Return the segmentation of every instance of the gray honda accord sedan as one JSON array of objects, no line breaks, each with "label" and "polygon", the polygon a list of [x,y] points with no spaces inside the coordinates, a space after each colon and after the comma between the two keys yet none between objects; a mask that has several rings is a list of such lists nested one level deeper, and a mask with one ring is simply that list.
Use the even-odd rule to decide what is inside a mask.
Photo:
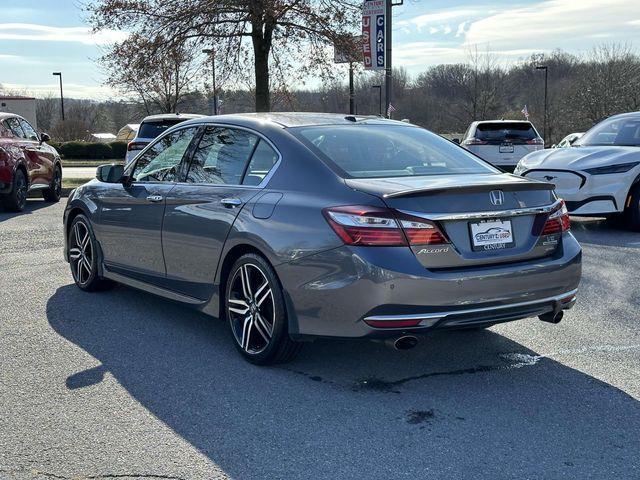
[{"label": "gray honda accord sedan", "polygon": [[373,117],[299,113],[273,113],[217,116],[186,121],[166,131],[126,166],[110,165],[99,167],[95,179],[71,193],[64,215],[66,254],[75,283],[84,291],[96,291],[117,282],[185,303],[227,322],[238,350],[252,363],[267,364],[291,360],[303,342],[318,337],[361,337],[395,340],[397,348],[411,347],[419,334],[443,328],[482,328],[498,323],[535,316],[555,324],[574,303],[581,274],[581,248],[572,235],[566,209],[549,184],[504,174],[455,144],[414,125]]}]

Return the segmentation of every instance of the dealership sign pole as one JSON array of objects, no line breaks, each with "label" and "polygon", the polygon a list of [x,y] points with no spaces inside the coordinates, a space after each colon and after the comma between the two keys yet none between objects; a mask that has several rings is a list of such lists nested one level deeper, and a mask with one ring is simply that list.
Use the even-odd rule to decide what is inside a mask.
[{"label": "dealership sign pole", "polygon": [[364,67],[368,70],[385,70],[385,89],[387,118],[395,109],[392,104],[392,7],[402,5],[404,0],[364,0],[362,26]]}]

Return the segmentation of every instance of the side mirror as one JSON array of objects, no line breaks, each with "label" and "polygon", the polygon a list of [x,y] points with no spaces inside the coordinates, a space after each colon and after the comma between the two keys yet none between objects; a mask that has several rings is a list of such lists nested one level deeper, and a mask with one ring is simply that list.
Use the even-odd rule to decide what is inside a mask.
[{"label": "side mirror", "polygon": [[452,142],[455,144],[460,145],[460,140],[459,138],[455,138],[451,140],[453,141]]},{"label": "side mirror", "polygon": [[51,140],[50,136],[46,133],[42,132],[40,136],[40,141],[43,142],[50,142]]},{"label": "side mirror", "polygon": [[123,178],[124,170],[124,166],[115,164],[108,164],[97,167],[96,173],[96,177],[99,181],[107,183],[118,183],[122,182]]}]

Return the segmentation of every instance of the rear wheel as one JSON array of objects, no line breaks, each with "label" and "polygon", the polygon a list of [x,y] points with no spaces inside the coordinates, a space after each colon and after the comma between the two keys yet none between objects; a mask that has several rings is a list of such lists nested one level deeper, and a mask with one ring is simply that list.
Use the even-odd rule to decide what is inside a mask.
[{"label": "rear wheel", "polygon": [[4,205],[7,210],[15,212],[19,212],[25,209],[28,189],[28,185],[26,175],[22,169],[18,169],[14,174],[12,189],[11,193],[4,199]]},{"label": "rear wheel", "polygon": [[301,344],[292,340],[288,334],[287,315],[282,290],[274,269],[261,257],[254,254],[246,254],[239,258],[233,266],[227,280],[225,300],[225,311],[236,346],[242,355],[251,363],[262,365],[289,362],[300,350]]},{"label": "rear wheel", "polygon": [[56,166],[54,170],[54,174],[51,182],[50,187],[42,191],[43,197],[45,201],[50,202],[57,202],[60,200],[62,187],[61,188],[62,178],[62,174],[60,166]]},{"label": "rear wheel", "polygon": [[640,184],[636,184],[631,190],[627,201],[628,206],[626,208],[624,213],[625,221],[626,226],[631,229],[636,231],[640,231]]},{"label": "rear wheel", "polygon": [[104,289],[113,285],[111,281],[101,278],[98,274],[98,251],[97,244],[88,219],[83,215],[79,215],[74,218],[69,231],[68,246],[68,257],[72,274],[74,281],[79,288],[86,291],[95,291]]}]

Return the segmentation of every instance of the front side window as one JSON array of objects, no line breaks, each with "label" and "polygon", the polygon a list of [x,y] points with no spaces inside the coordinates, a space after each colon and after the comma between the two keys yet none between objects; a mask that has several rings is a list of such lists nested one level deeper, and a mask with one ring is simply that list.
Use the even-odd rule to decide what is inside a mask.
[{"label": "front side window", "polygon": [[300,127],[289,129],[324,160],[331,162],[341,171],[342,176],[349,178],[396,177],[450,174],[497,173],[497,170],[460,147],[424,129],[410,126],[384,125],[368,125]]},{"label": "front side window", "polygon": [[640,146],[640,117],[626,117],[628,118],[607,119],[594,126],[572,145],[576,146]]},{"label": "front side window", "polygon": [[5,123],[7,127],[13,134],[15,136],[19,138],[27,138],[26,135],[23,130],[18,119],[16,118],[8,118],[5,122]]},{"label": "front side window", "polygon": [[245,168],[259,140],[257,136],[246,131],[237,129],[211,126],[207,127],[194,153],[186,179],[187,183],[198,183],[236,185],[241,184],[242,179]]},{"label": "front side window", "polygon": [[28,139],[37,141],[39,140],[38,136],[36,132],[28,122],[24,120],[21,120],[20,123],[23,130],[25,134]]},{"label": "front side window", "polygon": [[198,127],[191,127],[178,130],[162,138],[155,143],[144,153],[137,159],[132,176],[134,181],[153,182],[173,182],[178,181],[180,172],[180,164],[184,155],[188,148],[190,143],[197,132]]}]

